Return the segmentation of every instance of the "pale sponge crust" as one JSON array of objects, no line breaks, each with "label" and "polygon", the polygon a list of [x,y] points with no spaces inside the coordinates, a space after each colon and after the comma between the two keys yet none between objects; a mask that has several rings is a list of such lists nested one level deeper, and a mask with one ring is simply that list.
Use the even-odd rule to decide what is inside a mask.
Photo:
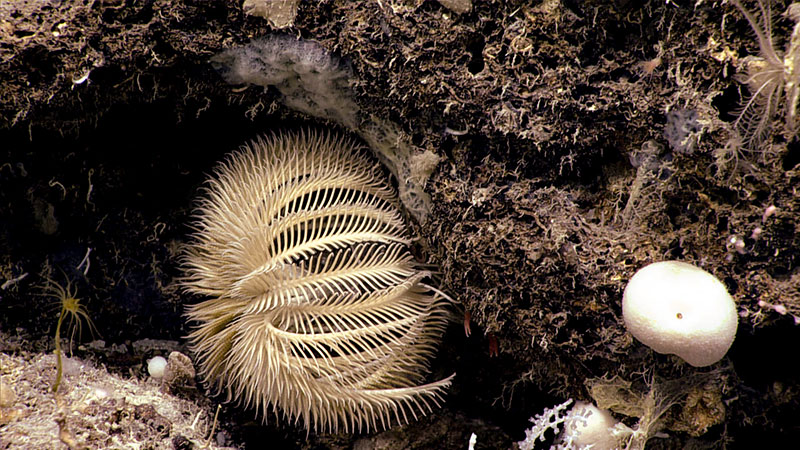
[{"label": "pale sponge crust", "polygon": [[693,366],[699,367],[709,365],[718,361],[726,354],[734,339],[738,324],[738,317],[735,303],[725,287],[715,276],[693,265],[677,261],[665,261],[651,264],[641,269],[630,279],[623,296],[623,316],[627,328],[635,338],[659,353],[677,355]]}]

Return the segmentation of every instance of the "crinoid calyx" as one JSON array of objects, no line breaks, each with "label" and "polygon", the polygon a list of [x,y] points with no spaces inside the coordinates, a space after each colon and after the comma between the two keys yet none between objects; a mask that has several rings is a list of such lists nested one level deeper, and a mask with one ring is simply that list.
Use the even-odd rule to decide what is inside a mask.
[{"label": "crinoid calyx", "polygon": [[423,281],[431,274],[416,266],[408,250],[408,239],[395,195],[376,163],[371,163],[352,141],[322,133],[299,133],[258,138],[231,155],[208,181],[196,212],[195,232],[184,259],[186,290],[210,298],[188,308],[188,318],[196,324],[189,337],[205,380],[247,407],[253,407],[265,417],[268,406],[309,430],[350,432],[388,427],[393,423],[404,423],[436,407],[451,378],[420,386],[445,324],[448,299]]}]

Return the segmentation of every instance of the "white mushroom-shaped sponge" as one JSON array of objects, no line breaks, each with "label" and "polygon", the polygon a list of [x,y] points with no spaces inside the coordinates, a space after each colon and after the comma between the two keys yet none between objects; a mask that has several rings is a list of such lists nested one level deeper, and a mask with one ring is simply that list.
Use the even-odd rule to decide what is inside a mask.
[{"label": "white mushroom-shaped sponge", "polygon": [[693,366],[700,367],[715,363],[725,355],[734,340],[738,324],[736,305],[723,284],[713,275],[693,265],[677,261],[667,261],[650,264],[641,269],[630,279],[623,296],[623,316],[627,328],[634,337],[657,352],[677,355]]}]

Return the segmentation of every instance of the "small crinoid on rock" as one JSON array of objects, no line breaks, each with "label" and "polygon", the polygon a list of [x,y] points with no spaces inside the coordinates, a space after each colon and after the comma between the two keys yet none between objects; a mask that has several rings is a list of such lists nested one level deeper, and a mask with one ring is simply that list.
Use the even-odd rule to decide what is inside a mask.
[{"label": "small crinoid on rock", "polygon": [[195,231],[184,260],[186,290],[211,298],[188,308],[188,318],[196,324],[189,337],[205,379],[244,405],[265,412],[268,405],[294,422],[302,422],[307,430],[328,431],[386,428],[392,423],[404,423],[433,409],[452,377],[420,386],[447,319],[447,297],[423,282],[430,274],[413,263],[396,197],[377,164],[360,155],[358,146],[348,139],[314,132],[262,137],[242,147],[219,166],[205,188],[196,214]]},{"label": "small crinoid on rock", "polygon": [[734,125],[741,133],[741,146],[751,151],[757,151],[770,134],[774,115],[783,109],[784,115],[784,132],[787,140],[793,139],[800,129],[800,119],[798,115],[798,105],[800,101],[800,4],[792,3],[787,9],[785,15],[796,23],[787,43],[785,52],[781,52],[775,44],[773,34],[772,0],[757,0],[760,19],[743,5],[742,0],[730,0],[747,20],[756,36],[760,51],[758,56],[751,56],[744,58],[744,72],[736,78],[748,87],[751,93],[745,104],[741,108]]},{"label": "small crinoid on rock", "polygon": [[52,388],[52,392],[57,393],[61,382],[63,369],[61,341],[61,330],[65,318],[69,321],[68,327],[71,329],[71,335],[69,343],[69,351],[71,356],[73,344],[76,334],[80,338],[82,327],[82,322],[86,322],[89,329],[94,336],[96,329],[91,319],[86,308],[77,296],[77,289],[73,287],[72,282],[65,274],[66,285],[62,285],[50,278],[46,279],[47,283],[43,290],[45,295],[53,297],[57,299],[57,308],[60,312],[56,327],[54,342],[55,342],[56,366],[57,373]]}]

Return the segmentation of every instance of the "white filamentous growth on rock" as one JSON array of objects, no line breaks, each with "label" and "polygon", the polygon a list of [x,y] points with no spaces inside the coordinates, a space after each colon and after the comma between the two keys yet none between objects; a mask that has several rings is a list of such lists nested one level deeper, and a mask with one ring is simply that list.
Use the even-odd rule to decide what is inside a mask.
[{"label": "white filamentous growth on rock", "polygon": [[667,261],[651,264],[639,270],[630,280],[623,294],[623,316],[627,328],[634,337],[657,352],[677,355],[693,366],[700,367],[709,365],[718,361],[726,354],[734,339],[738,324],[738,317],[735,303],[724,285],[713,275],[693,265],[676,261]]},{"label": "white filamentous growth on rock", "polygon": [[319,42],[298,39],[291,36],[279,34],[255,39],[247,44],[225,50],[212,57],[210,62],[227,83],[236,85],[249,84],[276,89],[281,95],[282,102],[289,108],[307,115],[337,123],[360,135],[383,164],[390,170],[397,180],[400,199],[411,214],[420,222],[424,222],[430,210],[430,196],[423,190],[427,181],[440,159],[434,152],[415,147],[398,124],[367,114],[359,115],[359,110],[352,87],[357,82],[349,65],[341,58],[329,52]]},{"label": "white filamentous growth on rock", "polygon": [[283,102],[290,108],[308,115],[337,122],[349,128],[355,128],[358,108],[354,101],[350,84],[353,78],[351,69],[339,58],[333,55],[318,43],[310,40],[301,40],[285,35],[275,35],[256,39],[245,45],[225,50],[211,58],[212,65],[229,84],[250,84],[267,87],[272,86],[282,94]]}]

